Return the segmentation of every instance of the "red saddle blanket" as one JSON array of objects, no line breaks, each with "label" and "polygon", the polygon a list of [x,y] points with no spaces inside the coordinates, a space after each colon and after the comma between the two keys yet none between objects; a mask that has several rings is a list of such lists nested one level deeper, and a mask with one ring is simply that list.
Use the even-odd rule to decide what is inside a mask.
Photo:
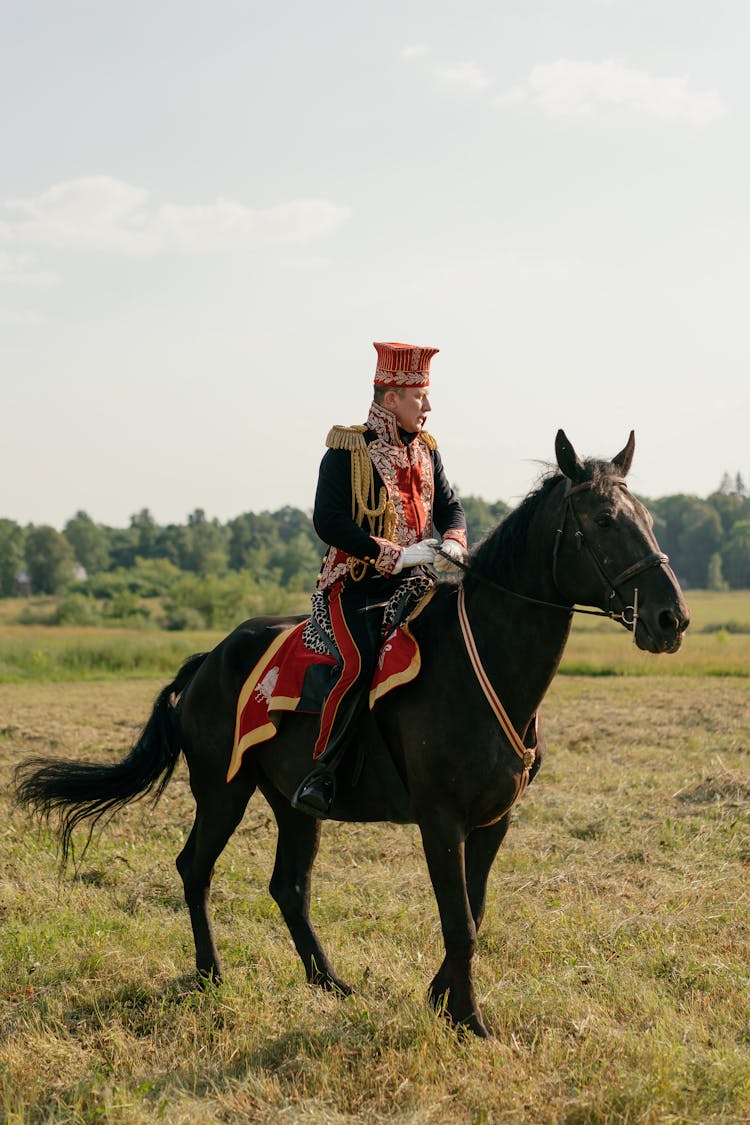
[{"label": "red saddle blanket", "polygon": [[[304,621],[279,633],[248,676],[238,698],[233,749],[226,781],[231,781],[241,767],[243,754],[249,748],[271,738],[276,734],[284,712],[317,713],[320,707],[303,699],[305,677],[309,669],[315,665],[336,666],[335,657],[311,652],[303,645],[302,636]],[[392,631],[384,641],[370,689],[369,704],[372,709],[376,701],[395,688],[411,681],[418,675],[421,665],[419,647],[406,622]],[[431,591],[415,609],[410,620],[420,612],[431,596]]]}]

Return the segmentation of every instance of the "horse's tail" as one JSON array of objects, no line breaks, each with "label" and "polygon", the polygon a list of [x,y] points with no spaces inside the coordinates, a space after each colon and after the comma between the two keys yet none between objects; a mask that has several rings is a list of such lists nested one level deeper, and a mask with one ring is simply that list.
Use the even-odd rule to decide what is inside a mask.
[{"label": "horse's tail", "polygon": [[184,690],[208,654],[200,653],[189,658],[181,668],[174,680],[159,693],[149,719],[127,756],[117,764],[109,765],[44,758],[29,759],[18,766],[15,772],[16,802],[29,806],[46,821],[54,813],[59,814],[62,863],[66,862],[71,848],[72,834],[81,821],[91,821],[86,847],[97,823],[104,815],[111,815],[127,804],[152,792],[155,804],[169,781],[180,754],[180,735],[173,698]]}]

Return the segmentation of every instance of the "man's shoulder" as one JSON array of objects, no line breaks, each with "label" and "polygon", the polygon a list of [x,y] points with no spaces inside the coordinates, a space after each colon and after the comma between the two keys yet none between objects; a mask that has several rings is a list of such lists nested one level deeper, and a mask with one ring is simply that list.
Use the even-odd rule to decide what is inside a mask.
[{"label": "man's shoulder", "polygon": [[[335,425],[329,430],[326,440],[327,449],[351,451],[365,450],[367,446],[376,436],[366,425],[355,425],[349,426]],[[426,431],[421,431],[417,438],[432,452],[438,450],[438,443],[435,437]]]},{"label": "man's shoulder", "polygon": [[354,451],[358,449],[366,449],[365,435],[368,427],[364,425],[345,426],[335,425],[329,431],[326,440],[327,449]]}]

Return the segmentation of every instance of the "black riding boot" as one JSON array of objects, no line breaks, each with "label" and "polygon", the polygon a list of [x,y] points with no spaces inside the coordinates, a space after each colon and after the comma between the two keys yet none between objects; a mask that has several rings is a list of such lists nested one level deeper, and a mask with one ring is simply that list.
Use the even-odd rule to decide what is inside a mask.
[{"label": "black riding boot", "polygon": [[327,817],[336,795],[335,771],[350,741],[353,731],[354,721],[362,709],[367,692],[354,692],[355,697],[342,715],[340,709],[324,751],[316,760],[316,766],[299,785],[291,800],[294,808],[322,819]]}]

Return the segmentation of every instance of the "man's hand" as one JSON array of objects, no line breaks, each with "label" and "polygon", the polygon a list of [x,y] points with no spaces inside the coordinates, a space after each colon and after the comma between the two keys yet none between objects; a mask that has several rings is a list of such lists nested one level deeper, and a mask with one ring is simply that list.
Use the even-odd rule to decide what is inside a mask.
[{"label": "man's hand", "polygon": [[[455,562],[464,562],[467,553],[461,545],[454,539],[447,538],[440,545],[440,552],[437,556],[434,565],[435,569],[440,572],[453,571],[457,568],[454,565]],[[445,557],[448,554],[449,558]]]},{"label": "man's hand", "polygon": [[435,559],[436,549],[439,545],[439,539],[428,539],[403,548],[400,556],[393,569],[393,574],[399,574],[403,568],[419,565],[432,565]]}]

